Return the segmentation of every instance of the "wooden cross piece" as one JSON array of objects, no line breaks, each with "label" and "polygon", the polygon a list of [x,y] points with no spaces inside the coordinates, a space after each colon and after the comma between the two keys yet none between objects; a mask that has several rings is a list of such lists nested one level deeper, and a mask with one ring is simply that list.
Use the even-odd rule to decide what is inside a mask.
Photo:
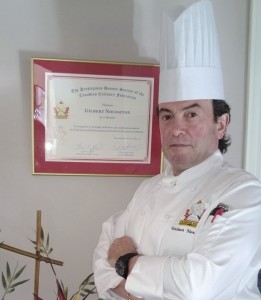
[{"label": "wooden cross piece", "polygon": [[39,291],[39,287],[40,267],[40,262],[42,261],[56,265],[62,266],[64,262],[45,257],[40,254],[41,242],[41,211],[37,210],[36,231],[36,251],[37,252],[33,253],[16,248],[3,243],[0,243],[0,248],[25,256],[35,259],[35,267],[34,288],[34,299],[37,299]]}]

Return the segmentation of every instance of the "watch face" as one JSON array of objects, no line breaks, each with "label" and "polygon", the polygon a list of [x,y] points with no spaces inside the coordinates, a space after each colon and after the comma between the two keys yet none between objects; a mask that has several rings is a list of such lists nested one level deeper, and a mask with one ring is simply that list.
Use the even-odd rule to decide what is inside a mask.
[{"label": "watch face", "polygon": [[127,276],[127,267],[126,263],[125,263],[120,259],[119,258],[116,262],[115,267],[117,274],[122,277],[126,278]]},{"label": "watch face", "polygon": [[129,253],[119,257],[115,264],[115,269],[117,274],[122,277],[126,279],[128,275],[128,264],[131,257],[138,255],[137,253]]}]

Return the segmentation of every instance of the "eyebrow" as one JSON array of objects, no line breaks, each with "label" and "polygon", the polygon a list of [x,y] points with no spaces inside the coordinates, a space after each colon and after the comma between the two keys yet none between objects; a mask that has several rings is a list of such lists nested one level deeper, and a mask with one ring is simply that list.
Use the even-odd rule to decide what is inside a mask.
[{"label": "eyebrow", "polygon": [[169,112],[172,110],[165,108],[160,108],[160,110],[158,106],[157,108],[157,113],[160,114],[162,112]]},{"label": "eyebrow", "polygon": [[196,107],[200,108],[201,107],[198,103],[194,103],[194,104],[189,105],[181,109],[184,110],[190,109]]},{"label": "eyebrow", "polygon": [[[193,103],[193,104],[183,107],[182,110],[183,111],[196,107],[200,108],[201,106],[197,103]],[[159,109],[158,107],[158,114],[160,114],[162,112],[171,112],[171,110],[167,108],[162,107],[162,108]]]}]

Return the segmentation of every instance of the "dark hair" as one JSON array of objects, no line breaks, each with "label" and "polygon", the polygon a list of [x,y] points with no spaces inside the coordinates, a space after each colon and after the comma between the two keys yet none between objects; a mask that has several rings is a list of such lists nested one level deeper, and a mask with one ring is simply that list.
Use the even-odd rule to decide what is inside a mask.
[{"label": "dark hair", "polygon": [[[214,121],[217,122],[218,117],[222,116],[222,115],[227,113],[229,116],[229,123],[231,119],[230,109],[231,110],[229,105],[223,100],[217,100],[215,99],[212,101],[213,105]],[[227,148],[231,145],[231,138],[226,133],[223,138],[219,140],[219,144],[218,147],[222,154],[227,152]]]}]

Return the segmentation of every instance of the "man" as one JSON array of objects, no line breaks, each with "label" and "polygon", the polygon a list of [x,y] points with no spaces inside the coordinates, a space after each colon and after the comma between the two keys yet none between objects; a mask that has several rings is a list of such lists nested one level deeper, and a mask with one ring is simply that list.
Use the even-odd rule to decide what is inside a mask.
[{"label": "man", "polygon": [[[230,109],[225,101],[211,99],[224,99],[221,74],[217,54],[212,48],[217,46],[213,24],[213,14],[210,1],[202,0],[188,8],[175,22],[174,31],[175,35],[174,39],[176,47],[174,60],[164,56],[161,61],[160,90],[158,111],[162,148],[165,156],[170,163],[164,173],[145,180],[138,189],[126,210],[113,216],[103,224],[102,233],[94,253],[93,264],[97,289],[100,296],[105,299],[137,299],[224,300],[233,299],[238,300],[261,299],[257,284],[259,271],[261,267],[261,240],[259,230],[261,226],[261,184],[256,178],[240,169],[232,167],[225,162],[222,156],[230,143],[226,133],[230,118]],[[181,40],[188,40],[188,36],[204,38],[199,44],[205,49],[205,41],[211,49],[207,53],[216,53],[216,58],[206,59],[206,52],[199,48],[187,52]],[[191,52],[203,65],[199,66],[197,61],[191,64]],[[186,28],[187,32],[180,33],[179,28]],[[164,55],[173,55],[168,51]],[[177,47],[182,44],[182,51]],[[172,62],[178,57],[174,64],[168,62]]]}]

